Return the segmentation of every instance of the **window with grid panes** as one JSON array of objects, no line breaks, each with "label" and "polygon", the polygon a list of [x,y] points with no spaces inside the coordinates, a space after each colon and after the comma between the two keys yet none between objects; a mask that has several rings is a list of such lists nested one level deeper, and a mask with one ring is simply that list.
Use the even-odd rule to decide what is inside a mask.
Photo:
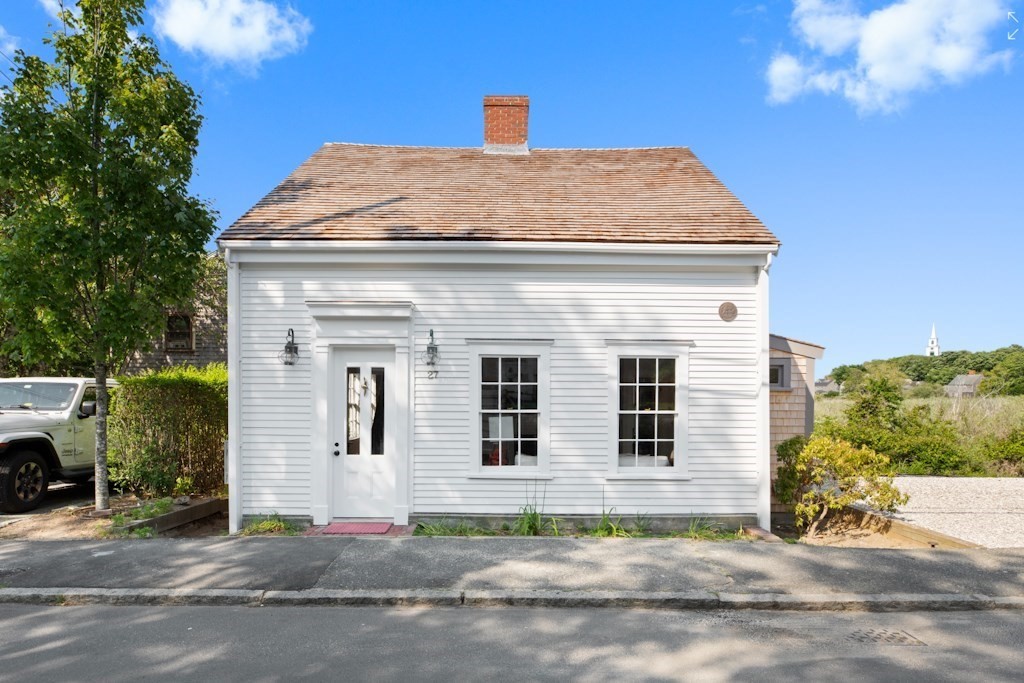
[{"label": "window with grid panes", "polygon": [[486,467],[538,466],[538,358],[521,356],[481,356],[480,410],[481,464]]},{"label": "window with grid panes", "polygon": [[170,351],[190,351],[194,350],[194,342],[192,324],[192,320],[190,316],[183,314],[172,314],[167,316],[165,331],[165,350]]},{"label": "window with grid panes", "polygon": [[673,357],[621,357],[619,361],[618,462],[620,468],[639,467],[670,467],[675,464],[677,405],[677,359]]}]

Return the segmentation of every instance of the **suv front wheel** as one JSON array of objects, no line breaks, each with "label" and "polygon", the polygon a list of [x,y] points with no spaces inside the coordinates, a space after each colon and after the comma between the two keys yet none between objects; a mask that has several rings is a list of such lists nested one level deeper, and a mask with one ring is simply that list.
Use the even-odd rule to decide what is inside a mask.
[{"label": "suv front wheel", "polygon": [[0,462],[0,511],[11,513],[25,512],[37,507],[45,497],[49,481],[48,467],[42,456],[33,451],[22,451]]}]

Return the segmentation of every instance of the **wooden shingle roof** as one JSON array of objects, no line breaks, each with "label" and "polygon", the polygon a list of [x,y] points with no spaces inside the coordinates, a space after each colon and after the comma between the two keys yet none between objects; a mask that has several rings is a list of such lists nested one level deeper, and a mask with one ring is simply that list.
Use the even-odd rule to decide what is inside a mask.
[{"label": "wooden shingle roof", "polygon": [[327,143],[220,236],[222,240],[475,240],[566,242],[779,245],[776,237],[686,148],[606,149],[534,149],[523,155],[484,154],[481,148],[401,147]]}]

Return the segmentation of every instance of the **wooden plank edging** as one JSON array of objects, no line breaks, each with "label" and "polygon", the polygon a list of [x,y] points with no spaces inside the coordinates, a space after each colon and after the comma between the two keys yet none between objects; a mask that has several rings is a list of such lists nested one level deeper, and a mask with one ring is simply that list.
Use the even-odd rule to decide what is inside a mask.
[{"label": "wooden plank edging", "polygon": [[891,518],[873,511],[847,506],[844,511],[858,518],[862,527],[868,526],[876,528],[879,533],[900,538],[932,548],[963,549],[983,548],[981,545],[925,528],[900,520]]}]

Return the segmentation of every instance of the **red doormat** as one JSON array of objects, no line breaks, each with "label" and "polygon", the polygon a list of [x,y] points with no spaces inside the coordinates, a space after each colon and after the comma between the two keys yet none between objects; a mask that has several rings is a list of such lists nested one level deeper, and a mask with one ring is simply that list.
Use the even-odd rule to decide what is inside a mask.
[{"label": "red doormat", "polygon": [[392,527],[392,523],[362,523],[340,522],[330,524],[323,529],[321,533],[329,535],[379,535],[386,534]]}]

